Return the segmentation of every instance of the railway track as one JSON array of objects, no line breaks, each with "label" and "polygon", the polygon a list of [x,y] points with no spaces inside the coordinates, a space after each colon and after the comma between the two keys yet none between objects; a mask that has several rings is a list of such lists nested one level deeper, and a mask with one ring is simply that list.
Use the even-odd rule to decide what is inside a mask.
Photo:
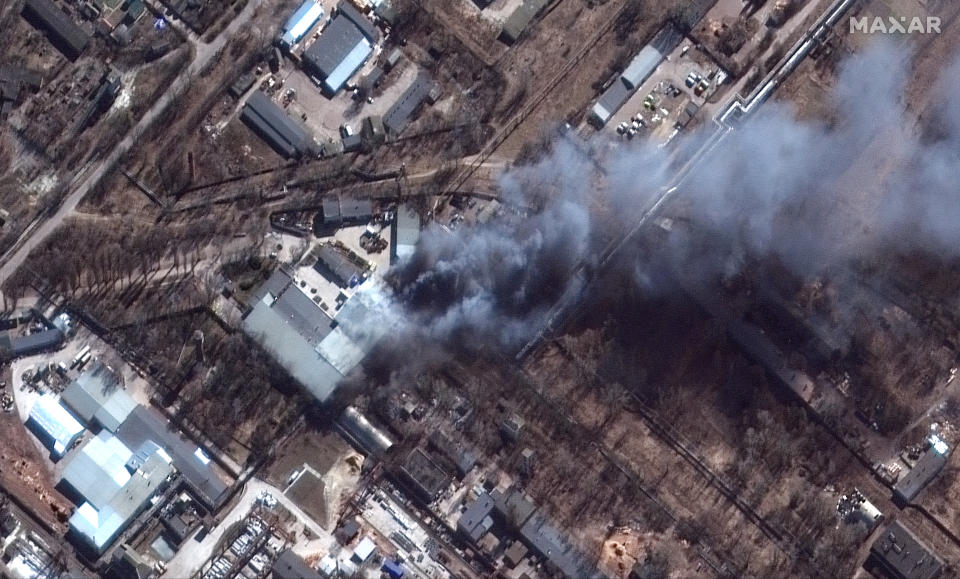
[{"label": "railway track", "polygon": [[[792,560],[808,563],[807,571],[810,577],[828,577],[824,573],[810,565],[812,554],[793,533],[776,527],[752,507],[722,476],[717,473],[677,435],[635,394],[629,393],[637,407],[626,410],[640,417],[652,434],[693,469],[693,474],[699,475],[706,485],[739,511],[746,520],[754,526],[780,551]],[[563,406],[537,387],[527,373],[513,361],[504,359],[503,363],[523,387],[533,394],[567,424],[579,430],[588,429],[569,414]],[[599,450],[602,456],[636,483],[645,479],[613,449],[594,439],[590,444]],[[725,568],[728,574],[738,575],[737,565],[732,562],[723,561],[714,549],[701,541],[701,546],[721,562],[710,566]],[[678,520],[677,516],[667,508],[654,490],[645,486],[640,486],[640,491],[667,512],[671,519]]]},{"label": "railway track", "polygon": [[[625,1],[621,6],[605,24],[595,32],[581,48],[533,98],[529,99],[522,109],[496,133],[474,160],[454,182],[454,186],[449,189],[453,192],[458,191],[466,181],[472,177],[473,173],[487,161],[496,151],[543,102],[560,84],[570,73],[600,42],[606,34],[610,32],[627,7]],[[551,11],[561,3],[556,2],[551,5]]]}]

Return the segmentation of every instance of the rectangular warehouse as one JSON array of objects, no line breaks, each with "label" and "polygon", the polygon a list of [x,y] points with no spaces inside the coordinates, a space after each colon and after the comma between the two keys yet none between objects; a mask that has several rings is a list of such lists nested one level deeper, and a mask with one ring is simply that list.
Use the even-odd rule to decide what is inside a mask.
[{"label": "rectangular warehouse", "polygon": [[148,506],[151,498],[163,490],[164,483],[173,472],[169,456],[156,445],[151,443],[143,445],[134,452],[106,430],[91,440],[76,454],[72,456],[63,473],[59,487],[82,502],[69,519],[70,535],[96,554],[102,553],[144,508]]},{"label": "rectangular warehouse", "polygon": [[359,26],[357,22],[366,22],[361,15],[353,16],[344,5],[338,14],[323,31],[319,38],[305,51],[303,58],[308,73],[322,81],[324,92],[330,95],[336,94],[353,74],[364,64],[373,52],[373,43],[376,39],[376,30],[366,21],[369,26]]},{"label": "rectangular warehouse", "polygon": [[404,130],[416,111],[427,98],[434,86],[432,79],[425,73],[421,73],[413,83],[390,108],[383,118],[384,127],[394,134],[398,134]]},{"label": "rectangular warehouse", "polygon": [[95,423],[111,432],[116,432],[120,425],[135,408],[136,404],[124,389],[119,377],[107,366],[98,360],[91,368],[83,373],[66,388],[62,395],[62,401],[74,414],[88,425]]},{"label": "rectangular warehouse", "polygon": [[273,147],[277,152],[287,158],[300,156],[312,150],[312,139],[305,128],[291,118],[281,109],[262,91],[256,91],[248,99],[241,114],[241,119]]},{"label": "rectangular warehouse", "polygon": [[609,120],[653,73],[670,52],[674,50],[679,45],[683,38],[682,34],[671,25],[667,25],[633,58],[628,66],[604,92],[592,108],[590,118],[591,123],[598,127],[604,126]]},{"label": "rectangular warehouse", "polygon": [[50,0],[27,0],[24,5],[22,13],[25,18],[39,28],[46,30],[52,43],[69,59],[74,60],[84,51],[90,40],[89,34],[73,22],[70,17]]},{"label": "rectangular warehouse", "polygon": [[51,394],[44,394],[38,398],[31,409],[27,423],[28,428],[50,449],[53,459],[59,459],[69,450],[78,438],[82,435],[84,428]]},{"label": "rectangular warehouse", "polygon": [[283,27],[283,33],[281,37],[281,44],[288,49],[299,42],[304,36],[323,16],[323,10],[322,5],[314,0],[306,0],[293,14],[286,22]]}]

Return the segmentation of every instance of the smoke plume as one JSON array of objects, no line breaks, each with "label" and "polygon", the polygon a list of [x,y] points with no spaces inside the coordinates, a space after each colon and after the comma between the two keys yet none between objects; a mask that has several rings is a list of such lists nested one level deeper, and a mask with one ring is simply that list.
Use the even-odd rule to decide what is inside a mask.
[{"label": "smoke plume", "polygon": [[[800,122],[792,106],[771,100],[704,158],[677,192],[690,226],[672,236],[666,252],[653,263],[635,263],[637,283],[653,285],[659,274],[649,268],[668,267],[707,276],[732,274],[744,256],[774,256],[800,276],[809,276],[882,251],[917,249],[955,252],[960,245],[960,162],[960,107],[945,105],[937,110],[939,134],[931,141],[908,112],[904,96],[911,77],[911,52],[902,44],[879,42],[841,63],[830,101],[832,120]],[[668,154],[653,146],[594,138],[589,144],[561,138],[547,157],[533,166],[513,168],[503,175],[501,187],[506,209],[533,206],[536,210],[449,232],[435,224],[425,229],[414,257],[394,268],[390,280],[409,326],[437,340],[515,347],[539,331],[549,310],[565,292],[579,290],[572,274],[580,264],[592,268],[609,240],[623,235],[654,196],[671,184]],[[945,71],[933,97],[942,103],[960,90],[960,62]],[[702,142],[715,126],[709,121],[676,144],[682,151]]]}]

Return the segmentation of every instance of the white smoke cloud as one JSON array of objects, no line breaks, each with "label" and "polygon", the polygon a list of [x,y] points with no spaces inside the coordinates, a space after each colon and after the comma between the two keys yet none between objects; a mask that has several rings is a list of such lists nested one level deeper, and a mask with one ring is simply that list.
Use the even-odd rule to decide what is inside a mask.
[{"label": "white smoke cloud", "polygon": [[[634,263],[637,283],[653,289],[662,275],[650,268],[695,270],[706,276],[733,273],[744,255],[775,256],[799,274],[807,276],[892,247],[948,248],[954,253],[960,245],[960,161],[960,107],[948,106],[942,115],[946,137],[934,143],[924,143],[902,100],[909,79],[912,54],[904,46],[882,41],[841,63],[832,99],[836,122],[799,121],[790,106],[772,101],[735,131],[697,167],[679,194],[691,224],[686,233],[673,235],[666,253],[653,262]],[[670,182],[665,153],[647,145],[605,142],[599,136],[589,144],[559,140],[550,155],[535,165],[506,171],[501,184],[505,201],[519,205],[542,204],[542,209],[522,219],[497,221],[448,233],[435,226],[426,229],[414,257],[391,272],[396,298],[411,327],[435,339],[514,347],[533,336],[542,326],[546,313],[571,285],[571,272],[580,264],[592,267],[608,239],[622,235],[653,196]],[[960,90],[959,62],[945,71],[937,95],[947,99]],[[704,127],[678,144],[688,148],[703,140],[713,124],[704,122]],[[869,190],[858,190],[860,178]],[[597,158],[605,171],[597,172]]]}]

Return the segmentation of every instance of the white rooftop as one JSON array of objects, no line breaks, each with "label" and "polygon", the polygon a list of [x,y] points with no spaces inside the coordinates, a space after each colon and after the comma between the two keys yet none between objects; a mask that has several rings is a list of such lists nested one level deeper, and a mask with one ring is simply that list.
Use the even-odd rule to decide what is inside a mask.
[{"label": "white rooftop", "polygon": [[56,397],[51,394],[44,394],[37,399],[32,408],[29,417],[29,421],[42,431],[42,435],[49,440],[43,441],[52,446],[52,452],[57,458],[62,457],[82,433],[84,428],[58,401]]}]

